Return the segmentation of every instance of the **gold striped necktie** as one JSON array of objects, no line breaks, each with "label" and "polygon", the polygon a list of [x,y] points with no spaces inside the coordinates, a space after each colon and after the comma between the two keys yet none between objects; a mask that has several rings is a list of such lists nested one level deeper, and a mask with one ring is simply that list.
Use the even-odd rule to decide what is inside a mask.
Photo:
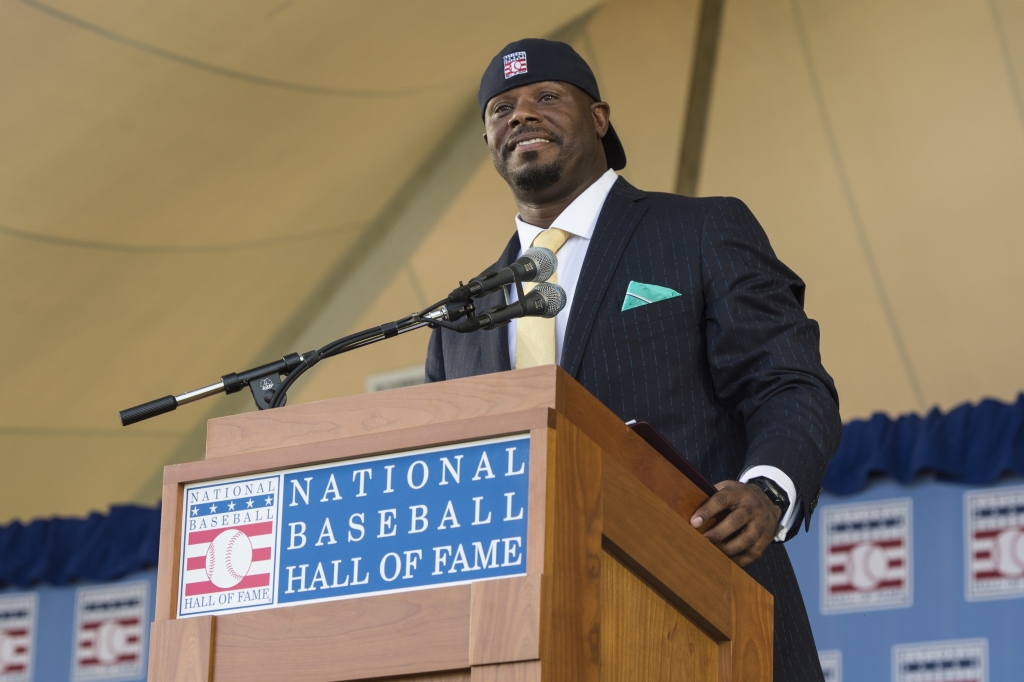
[{"label": "gold striped necktie", "polygon": [[[556,327],[554,318],[531,317],[518,318],[517,324],[515,369],[519,369],[556,363]],[[531,246],[547,248],[556,253],[565,243],[571,235],[563,230],[551,227],[541,232],[533,241]],[[524,284],[524,292],[530,292],[537,284],[531,282]],[[558,284],[557,270],[547,281],[553,284]]]}]

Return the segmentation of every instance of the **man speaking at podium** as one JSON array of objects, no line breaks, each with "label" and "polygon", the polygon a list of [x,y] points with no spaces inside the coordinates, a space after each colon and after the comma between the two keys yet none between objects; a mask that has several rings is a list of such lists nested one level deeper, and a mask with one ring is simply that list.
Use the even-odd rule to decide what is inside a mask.
[{"label": "man speaking at podium", "polygon": [[[626,166],[626,157],[590,67],[568,44],[528,38],[511,44],[494,57],[482,77],[478,98],[493,165],[510,187],[517,205],[516,232],[492,271],[508,266],[529,246],[543,246],[557,253],[558,268],[551,280],[566,289],[568,304],[554,319],[523,318],[497,330],[465,334],[435,328],[430,341],[426,365],[427,382],[557,363],[622,419],[650,422],[720,490],[690,519],[695,528],[718,514],[719,524],[704,534],[775,596],[775,681],[823,680],[803,601],[783,542],[809,523],[827,464],[838,447],[841,431],[836,390],[820,361],[818,325],[803,314],[804,283],[776,257],[762,228],[742,201],[731,198],[694,198],[637,190],[614,172]],[[480,300],[482,310],[516,295],[512,287]]]}]

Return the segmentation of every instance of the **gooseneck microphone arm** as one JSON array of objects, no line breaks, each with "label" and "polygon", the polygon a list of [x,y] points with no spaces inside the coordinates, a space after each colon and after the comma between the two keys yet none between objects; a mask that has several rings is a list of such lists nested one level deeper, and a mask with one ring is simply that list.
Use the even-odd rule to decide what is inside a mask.
[{"label": "gooseneck microphone arm", "polygon": [[[249,387],[258,408],[262,410],[283,405],[288,387],[304,372],[322,359],[426,326],[453,327],[452,322],[472,313],[473,302],[446,303],[440,302],[418,313],[338,339],[317,350],[308,351],[302,354],[292,353],[277,361],[240,372],[225,375],[216,383],[178,395],[170,395],[120,411],[121,424],[125,426],[176,410],[179,406],[222,393],[231,394]],[[283,375],[288,376],[284,383],[279,378]]]},{"label": "gooseneck microphone arm", "polygon": [[[178,395],[169,395],[119,412],[123,427],[173,411],[179,406],[221,393],[230,394],[249,388],[259,409],[271,409],[285,405],[288,390],[302,374],[323,359],[424,327],[441,327],[464,333],[499,326],[518,316],[544,314],[549,307],[536,292],[546,285],[540,285],[529,294],[524,295],[522,281],[545,281],[557,268],[557,261],[552,251],[541,248],[532,248],[509,267],[474,278],[466,285],[461,284],[445,299],[417,313],[337,339],[318,349],[301,354],[292,353],[277,361],[237,373],[224,375],[219,382]],[[508,306],[498,306],[477,318],[472,300],[512,283],[518,288],[519,301]]]},{"label": "gooseneck microphone arm", "polygon": [[259,366],[239,373],[231,373],[223,376],[219,382],[178,395],[170,395],[124,410],[119,413],[123,427],[134,423],[175,410],[179,406],[221,393],[230,394],[240,391],[252,381],[272,375],[288,374],[302,362],[303,356],[293,353],[278,361]]},{"label": "gooseneck microphone arm", "polygon": [[344,337],[330,343],[305,357],[294,370],[290,372],[269,402],[268,408],[276,408],[285,405],[288,390],[300,376],[322,359],[333,356],[427,326],[451,326],[449,320],[458,319],[473,312],[474,308],[472,303],[467,301],[455,303],[440,302],[416,314]]}]

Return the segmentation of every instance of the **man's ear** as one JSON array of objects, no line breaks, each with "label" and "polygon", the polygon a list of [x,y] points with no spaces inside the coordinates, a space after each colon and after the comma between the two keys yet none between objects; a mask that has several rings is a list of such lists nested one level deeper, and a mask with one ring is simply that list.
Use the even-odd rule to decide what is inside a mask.
[{"label": "man's ear", "polygon": [[489,148],[489,142],[487,133],[485,132],[482,136],[485,143],[485,146],[486,144]]},{"label": "man's ear", "polygon": [[610,119],[610,106],[605,102],[593,102],[591,105],[591,111],[598,136],[602,139],[607,132]]}]

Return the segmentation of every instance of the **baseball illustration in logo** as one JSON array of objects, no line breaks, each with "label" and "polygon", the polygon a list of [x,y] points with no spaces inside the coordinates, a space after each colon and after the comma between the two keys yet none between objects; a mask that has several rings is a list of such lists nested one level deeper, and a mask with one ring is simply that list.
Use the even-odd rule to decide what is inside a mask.
[{"label": "baseball illustration in logo", "polygon": [[182,557],[179,615],[191,615],[210,611],[252,606],[273,602],[274,547],[276,530],[279,480],[276,476],[186,487]]},{"label": "baseball illustration in logo", "polygon": [[911,500],[901,499],[851,505],[825,507],[823,511],[822,534],[822,613],[830,613],[910,606],[912,601],[911,578]]},{"label": "baseball illustration in logo", "polygon": [[1024,596],[1024,487],[978,490],[965,493],[964,502],[965,528],[965,595],[968,600],[1000,599]]},{"label": "baseball illustration in logo", "polygon": [[245,578],[252,564],[253,549],[247,535],[238,529],[232,529],[221,532],[209,545],[206,557],[206,572],[209,579],[216,587],[223,589],[235,587]]},{"label": "baseball illustration in logo", "polygon": [[520,51],[503,56],[504,68],[504,77],[507,79],[513,76],[519,75],[527,73],[527,57],[525,51]]},{"label": "baseball illustration in logo", "polygon": [[0,596],[0,682],[29,682],[32,678],[32,665],[35,642],[37,595],[34,593]]},{"label": "baseball illustration in logo", "polygon": [[892,651],[892,682],[988,682],[988,642],[984,639],[970,639],[895,645]]},{"label": "baseball illustration in logo", "polygon": [[148,622],[148,583],[142,581],[111,586],[80,588],[76,596],[75,652],[73,662],[72,679],[76,682],[138,678],[145,673],[144,627]]}]

